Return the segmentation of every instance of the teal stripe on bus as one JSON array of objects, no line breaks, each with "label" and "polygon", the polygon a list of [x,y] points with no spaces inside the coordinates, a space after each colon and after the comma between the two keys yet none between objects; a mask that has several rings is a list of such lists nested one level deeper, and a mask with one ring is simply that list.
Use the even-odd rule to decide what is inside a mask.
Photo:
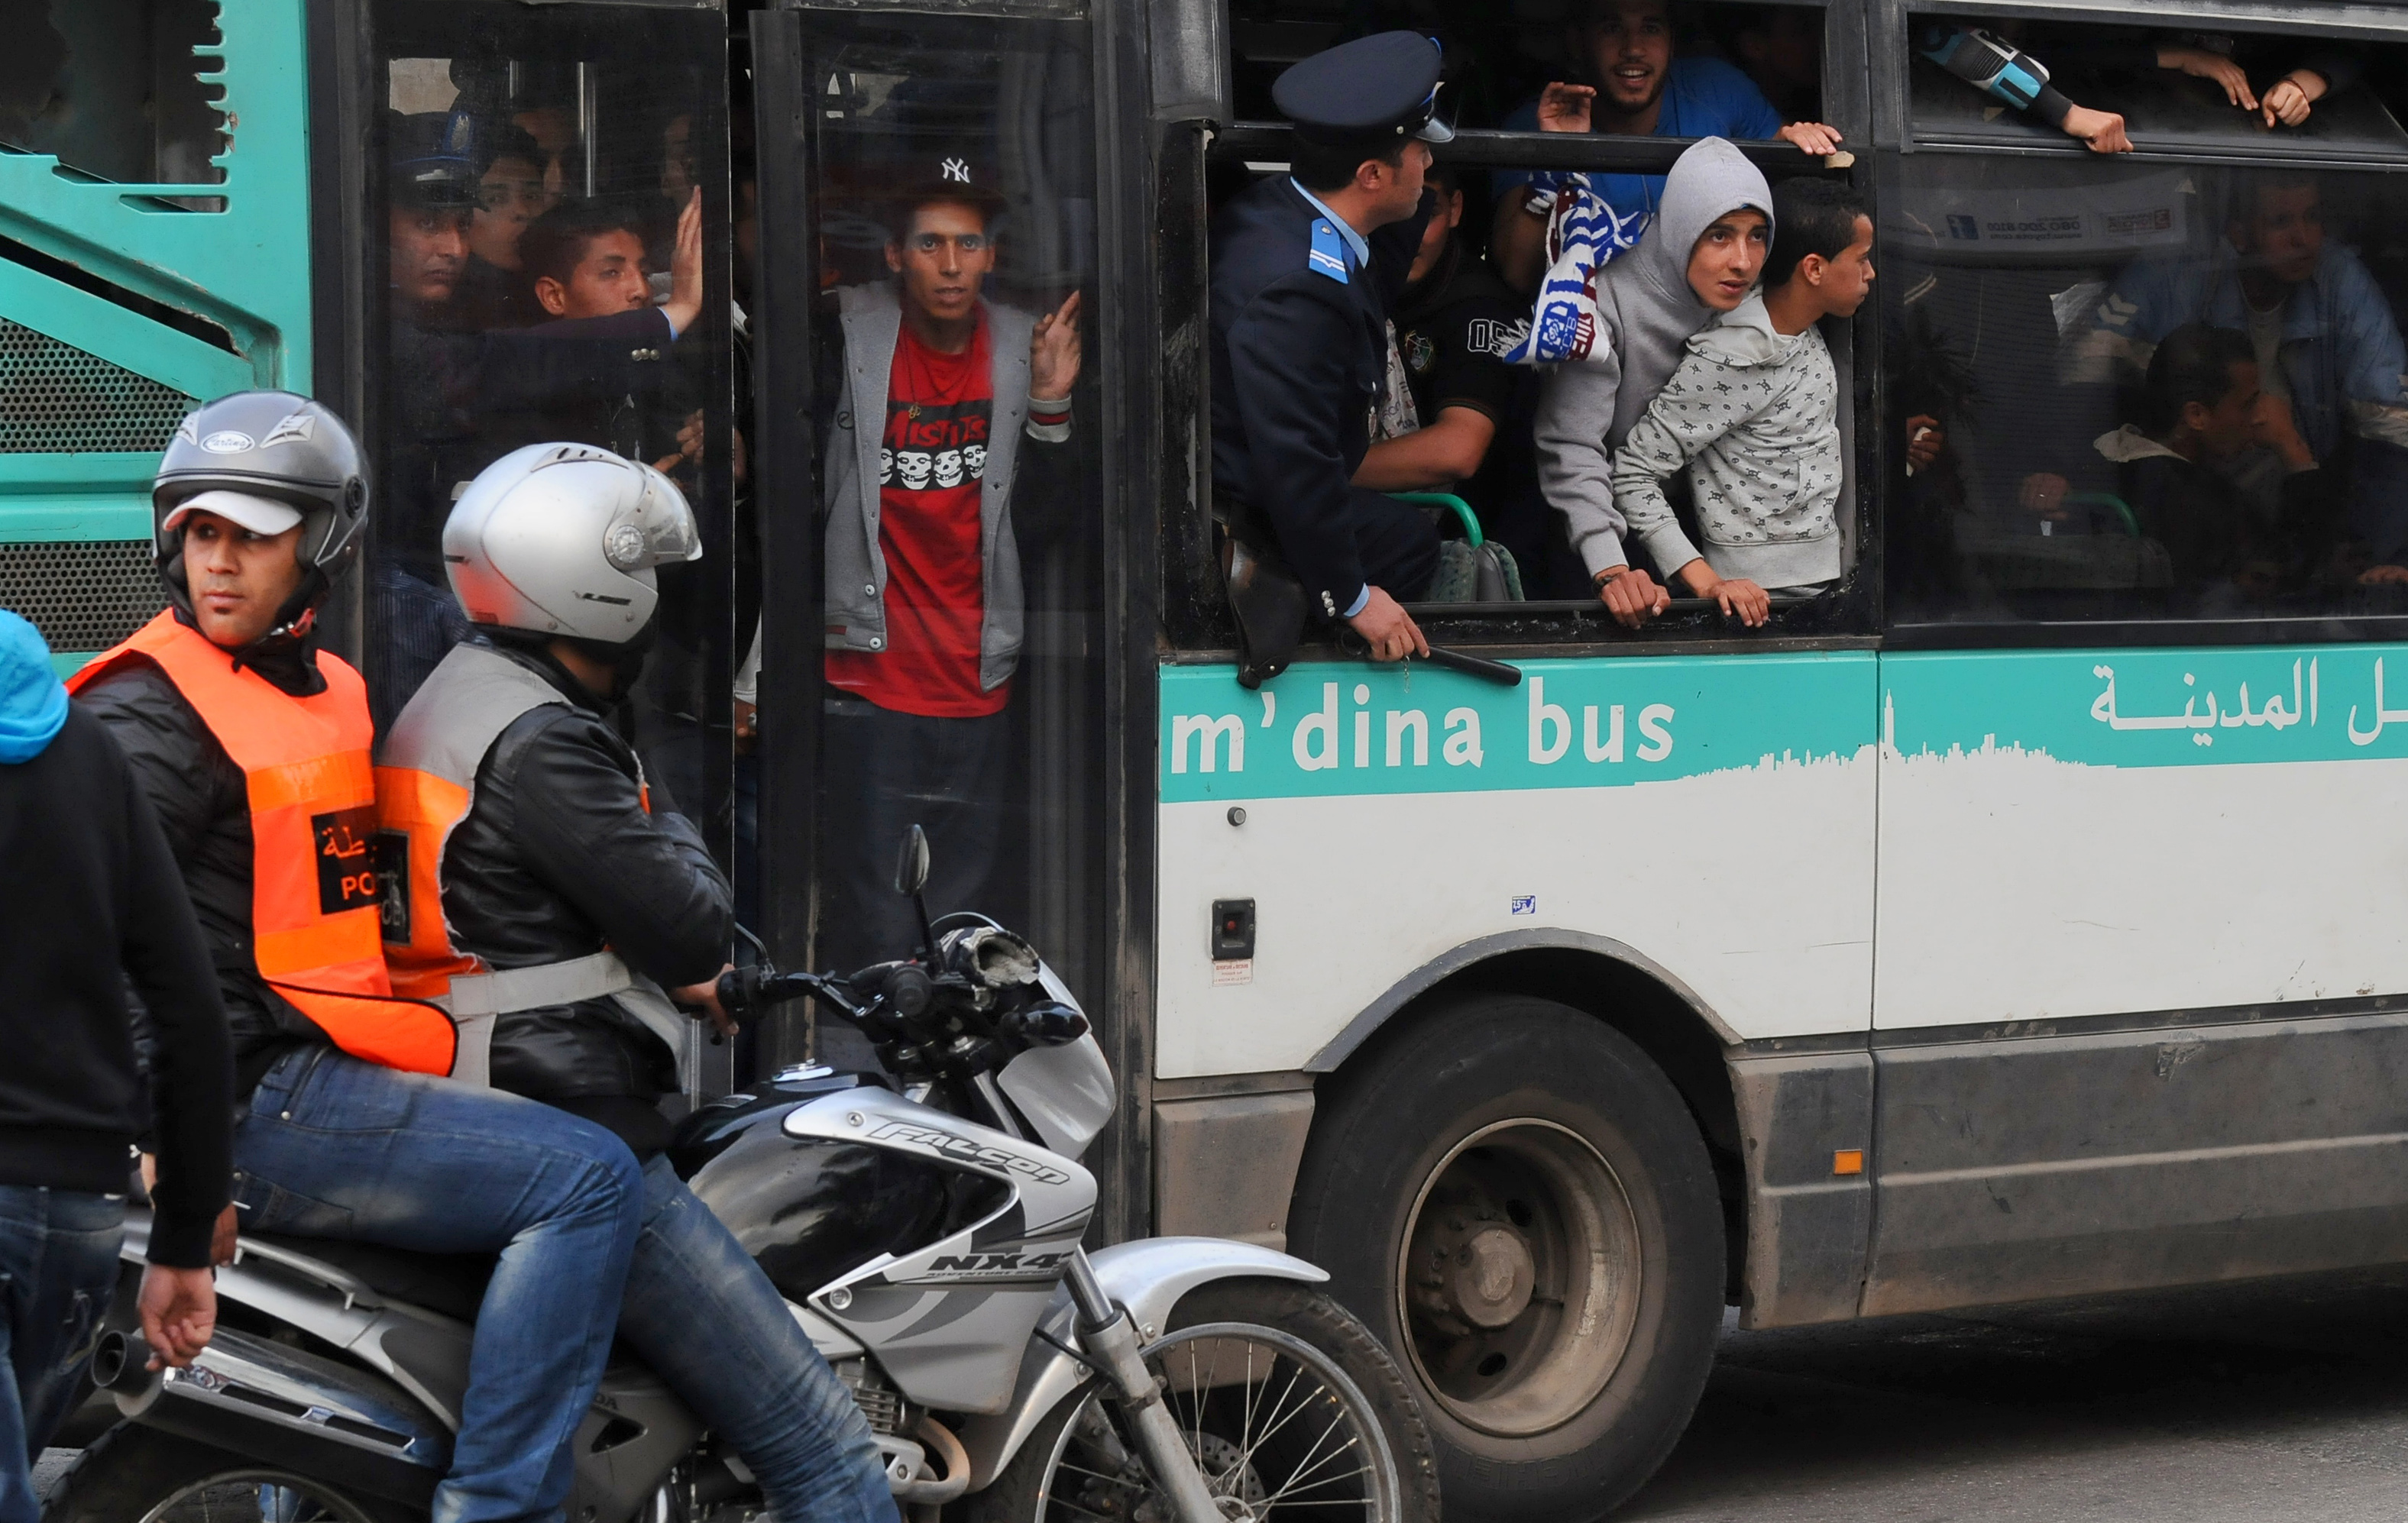
[{"label": "teal stripe on bus", "polygon": [[1906,757],[2015,749],[2081,765],[2128,767],[2196,766],[2408,757],[2408,645],[2363,645],[1894,654],[1882,657],[1885,737]]},{"label": "teal stripe on bus", "polygon": [[1754,766],[1826,764],[1856,757],[1877,737],[1876,659],[1869,652],[1764,656],[1533,661],[1522,663],[1524,683],[1510,689],[1430,666],[1315,662],[1298,664],[1254,692],[1238,686],[1233,666],[1168,667],[1161,674],[1160,778],[1162,802],[1614,787]]}]

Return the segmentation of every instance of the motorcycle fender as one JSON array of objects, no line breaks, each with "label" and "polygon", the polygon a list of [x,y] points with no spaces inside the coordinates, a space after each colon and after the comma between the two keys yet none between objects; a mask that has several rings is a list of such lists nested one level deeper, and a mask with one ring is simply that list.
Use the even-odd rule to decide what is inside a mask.
[{"label": "motorcycle fender", "polygon": [[[468,1374],[472,1331],[466,1326],[416,1308],[388,1304],[382,1296],[340,1269],[289,1249],[243,1239],[235,1262],[217,1271],[216,1288],[219,1299],[249,1307],[273,1322],[294,1327],[356,1358],[432,1409],[447,1427],[456,1430]],[[147,1250],[150,1213],[129,1208],[121,1260],[139,1263]]]},{"label": "motorcycle fender", "polygon": [[[1102,1249],[1092,1256],[1093,1268],[1108,1295],[1136,1319],[1141,1338],[1150,1343],[1158,1336],[1177,1302],[1192,1290],[1217,1280],[1242,1277],[1274,1278],[1305,1283],[1326,1283],[1327,1273],[1297,1258],[1257,1245],[1209,1237],[1165,1237],[1140,1240]],[[1009,1464],[1039,1421],[1090,1375],[1086,1366],[1044,1340],[1048,1336],[1074,1348],[1073,1309],[1067,1288],[1057,1289],[1024,1358],[1012,1398],[1000,1413],[970,1418],[959,1434],[971,1460],[970,1491],[983,1489]]]}]

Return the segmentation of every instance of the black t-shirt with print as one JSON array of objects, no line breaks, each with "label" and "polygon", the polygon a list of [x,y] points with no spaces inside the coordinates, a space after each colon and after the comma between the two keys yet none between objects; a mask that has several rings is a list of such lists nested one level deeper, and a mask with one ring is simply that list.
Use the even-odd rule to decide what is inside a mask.
[{"label": "black t-shirt with print", "polygon": [[1517,386],[1526,376],[1498,357],[1518,339],[1529,318],[1527,303],[1519,303],[1483,261],[1468,255],[1458,240],[1429,276],[1404,291],[1395,315],[1398,349],[1420,425],[1432,426],[1447,406],[1469,406],[1487,416],[1498,430],[1478,473],[1456,489],[1487,524],[1501,493],[1508,423]]}]

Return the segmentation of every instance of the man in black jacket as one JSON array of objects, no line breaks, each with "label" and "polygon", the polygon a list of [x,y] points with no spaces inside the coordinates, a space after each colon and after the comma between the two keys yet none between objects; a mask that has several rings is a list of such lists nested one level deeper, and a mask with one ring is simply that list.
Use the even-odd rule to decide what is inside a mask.
[{"label": "man in black jacket", "polygon": [[700,838],[605,716],[638,675],[660,598],[654,567],[695,560],[702,551],[691,510],[661,472],[588,446],[566,444],[520,449],[480,474],[447,520],[442,548],[455,594],[486,640],[455,648],[406,707],[379,752],[385,860],[404,891],[388,898],[386,938],[397,991],[446,1003],[470,1045],[482,1041],[492,1084],[610,1127],[644,1162],[645,1209],[618,1330],[709,1426],[735,1447],[781,1523],[891,1523],[896,1513],[864,1417],[747,1251],[669,1167],[661,1097],[678,1087],[678,1058],[690,1028],[666,997],[707,1009],[724,1030],[714,989],[732,934],[732,890]]},{"label": "man in black jacket", "polygon": [[[0,1037],[11,1058],[0,1079],[0,1274],[10,1288],[0,1320],[0,1355],[13,1366],[14,1381],[0,1381],[0,1519],[30,1523],[38,1511],[26,1467],[64,1416],[114,1285],[135,1139],[156,1117],[159,1168],[139,1303],[144,1335],[164,1360],[184,1366],[210,1341],[216,1312],[210,1271],[213,1227],[229,1196],[231,1087],[226,1032],[199,931],[153,815],[108,731],[70,703],[40,635],[20,616],[0,610]],[[127,999],[128,978],[147,1007],[153,1041],[151,1092],[140,1083]]]}]

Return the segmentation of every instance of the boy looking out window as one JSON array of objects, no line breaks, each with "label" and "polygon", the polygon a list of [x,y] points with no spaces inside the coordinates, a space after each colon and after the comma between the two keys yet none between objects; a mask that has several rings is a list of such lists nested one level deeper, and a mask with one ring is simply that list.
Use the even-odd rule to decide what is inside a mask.
[{"label": "boy looking out window", "polygon": [[[1873,278],[1871,221],[1859,195],[1836,181],[1792,178],[1773,190],[1775,233],[1762,287],[1688,339],[1686,356],[1615,453],[1612,480],[1616,505],[1657,565],[1697,595],[1712,598],[1752,628],[1766,621],[1770,593],[1812,594],[1837,579],[1842,569],[1836,520],[1843,473],[1835,367],[1816,324],[1826,317],[1851,317],[1863,303]],[[1702,555],[1684,533],[1665,494],[1664,480],[1685,464],[1706,551]]]}]

